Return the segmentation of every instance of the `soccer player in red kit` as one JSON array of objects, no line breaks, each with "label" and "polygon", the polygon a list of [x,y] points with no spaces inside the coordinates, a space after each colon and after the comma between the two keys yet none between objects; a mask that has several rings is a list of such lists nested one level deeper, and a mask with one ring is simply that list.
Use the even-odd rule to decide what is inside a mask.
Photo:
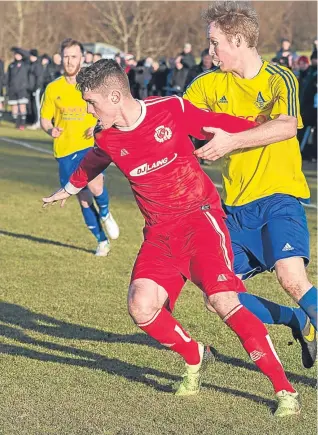
[{"label": "soccer player in red kit", "polygon": [[[127,76],[114,60],[101,60],[84,69],[77,75],[77,83],[88,106],[88,111],[100,120],[101,127],[95,134],[95,147],[85,157],[64,188],[47,198],[43,198],[44,205],[62,200],[62,206],[69,196],[76,194],[113,161],[129,181],[138,205],[145,219],[144,241],[138,254],[132,274],[128,298],[129,312],[136,324],[149,335],[185,358],[186,372],[176,394],[181,395],[191,395],[199,392],[203,368],[211,355],[210,350],[191,338],[172,314],[173,307],[187,279],[196,284],[207,296],[211,304],[222,319],[238,336],[244,348],[258,367],[271,380],[276,394],[283,391],[293,394],[296,402],[298,395],[287,379],[266,329],[260,320],[240,304],[236,293],[246,291],[242,282],[233,272],[233,256],[218,193],[213,183],[201,168],[193,153],[194,149],[189,135],[203,140],[202,128],[206,126],[221,128],[230,132],[238,132],[253,127],[253,123],[227,115],[207,112],[196,108],[190,103],[176,96],[147,99],[143,101],[136,100],[131,96]],[[275,415],[286,414],[284,394],[279,394],[278,399],[278,408]]]}]

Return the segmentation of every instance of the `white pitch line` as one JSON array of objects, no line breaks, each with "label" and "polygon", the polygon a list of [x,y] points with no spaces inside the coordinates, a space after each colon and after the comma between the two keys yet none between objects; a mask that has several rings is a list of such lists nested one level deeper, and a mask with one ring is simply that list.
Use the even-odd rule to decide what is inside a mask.
[{"label": "white pitch line", "polygon": [[0,137],[0,140],[2,140],[6,142],[11,143],[22,146],[26,148],[41,152],[47,154],[53,155],[53,152],[44,148],[34,146],[25,142],[20,141],[6,138],[7,137]]},{"label": "white pitch line", "polygon": [[[47,154],[53,155],[53,152],[44,148],[38,147],[36,147],[26,142],[15,140],[4,137],[0,137],[0,140],[2,140],[6,142],[11,143],[22,146],[26,148],[30,149]],[[317,209],[317,205],[315,204],[310,204],[302,203],[303,207]],[[218,188],[222,188],[222,185],[218,183],[214,183],[214,185]]]}]

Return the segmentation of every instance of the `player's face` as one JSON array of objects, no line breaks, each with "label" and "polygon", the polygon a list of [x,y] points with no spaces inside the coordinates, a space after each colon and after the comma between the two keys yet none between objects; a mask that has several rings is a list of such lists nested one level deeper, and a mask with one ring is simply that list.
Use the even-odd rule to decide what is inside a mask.
[{"label": "player's face", "polygon": [[229,41],[226,36],[219,28],[215,27],[214,23],[212,23],[208,26],[207,33],[209,44],[209,52],[212,57],[213,63],[215,66],[219,66],[222,71],[232,71],[234,66],[236,62],[237,52],[236,47],[234,43]]},{"label": "player's face", "polygon": [[[102,123],[104,129],[110,128],[116,122],[116,118],[118,111],[118,107],[116,102],[120,101],[120,96],[116,95],[117,91],[113,91],[106,96],[106,95],[89,90],[83,93],[83,98],[87,103],[87,112],[92,115]],[[115,93],[115,95],[112,94]]]},{"label": "player's face", "polygon": [[80,69],[84,60],[81,50],[79,46],[75,45],[75,46],[68,47],[64,49],[62,55],[62,59],[64,70],[67,76],[71,76],[71,77],[76,75]]}]

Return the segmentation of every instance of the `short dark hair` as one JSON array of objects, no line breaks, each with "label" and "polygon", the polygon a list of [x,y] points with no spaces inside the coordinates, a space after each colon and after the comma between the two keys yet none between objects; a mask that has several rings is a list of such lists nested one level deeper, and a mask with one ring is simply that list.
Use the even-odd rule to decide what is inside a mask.
[{"label": "short dark hair", "polygon": [[68,39],[63,40],[61,44],[61,47],[60,51],[62,55],[65,48],[69,48],[73,46],[77,46],[79,47],[82,54],[83,56],[84,54],[84,48],[81,42],[80,42],[76,40],[71,38],[66,38]]},{"label": "short dark hair", "polygon": [[130,95],[130,88],[128,78],[126,74],[119,64],[114,59],[102,59],[89,66],[81,69],[76,78],[77,83],[77,87],[82,93],[91,90],[99,90],[103,93],[108,94],[113,88],[119,87],[123,95],[126,96]]}]

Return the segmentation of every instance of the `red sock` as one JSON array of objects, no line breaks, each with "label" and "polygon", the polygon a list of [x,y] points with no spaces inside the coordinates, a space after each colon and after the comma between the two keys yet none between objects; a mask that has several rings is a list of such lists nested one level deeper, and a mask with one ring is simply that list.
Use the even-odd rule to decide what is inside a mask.
[{"label": "red sock", "polygon": [[191,338],[166,308],[163,308],[158,311],[152,319],[145,323],[139,324],[138,325],[141,329],[160,343],[165,346],[178,353],[183,357],[187,364],[192,365],[198,364],[200,361],[200,357],[198,343]]},{"label": "red sock", "polygon": [[296,392],[287,379],[286,375],[269,336],[267,330],[262,322],[257,317],[244,307],[240,305],[235,308],[223,319],[232,330],[237,334],[245,349],[253,361],[262,372],[269,378],[273,385],[275,392],[278,392],[284,390],[291,392]]}]

